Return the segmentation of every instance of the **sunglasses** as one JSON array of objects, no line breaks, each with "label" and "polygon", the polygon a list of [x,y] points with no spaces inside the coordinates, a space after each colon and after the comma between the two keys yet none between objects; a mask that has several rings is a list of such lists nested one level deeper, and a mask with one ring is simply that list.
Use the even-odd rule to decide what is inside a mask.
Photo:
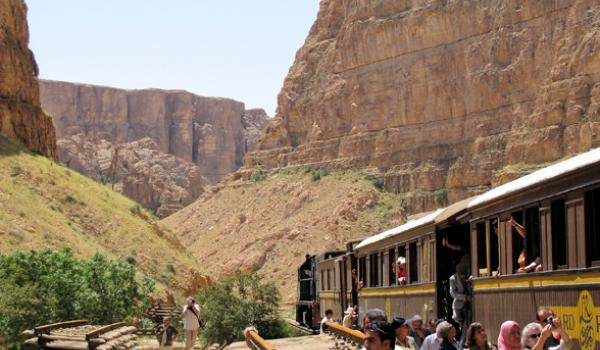
[{"label": "sunglasses", "polygon": [[542,335],[539,333],[535,333],[537,334],[532,334],[528,336],[529,338],[533,339],[537,339]]},{"label": "sunglasses", "polygon": [[373,332],[377,331],[385,335],[388,335],[388,333],[384,331],[380,328],[380,324],[376,322],[372,322],[374,323],[370,323],[367,327],[367,329]]}]

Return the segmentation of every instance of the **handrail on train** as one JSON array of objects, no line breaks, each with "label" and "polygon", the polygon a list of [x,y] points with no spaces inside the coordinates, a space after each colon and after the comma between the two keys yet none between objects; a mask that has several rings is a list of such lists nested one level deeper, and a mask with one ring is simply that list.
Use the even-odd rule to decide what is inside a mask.
[{"label": "handrail on train", "polygon": [[250,327],[245,330],[245,335],[246,343],[250,349],[255,350],[277,350],[271,343],[259,336],[257,331],[254,327]]},{"label": "handrail on train", "polygon": [[329,332],[342,337],[355,343],[355,344],[362,345],[365,339],[365,334],[359,331],[348,328],[333,322],[326,322],[324,326],[324,331]]}]

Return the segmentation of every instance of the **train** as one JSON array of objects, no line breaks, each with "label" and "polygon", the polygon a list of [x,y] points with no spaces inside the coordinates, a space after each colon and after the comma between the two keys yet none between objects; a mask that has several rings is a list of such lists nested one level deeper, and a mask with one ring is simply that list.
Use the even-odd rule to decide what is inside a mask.
[{"label": "train", "polygon": [[535,320],[538,307],[550,308],[562,321],[563,327],[582,350],[600,349],[600,147],[538,170],[485,192],[434,211],[413,216],[403,225],[346,244],[346,251],[322,255],[317,259],[307,259],[304,264],[312,264],[314,285],[312,323],[308,327],[318,327],[316,311],[332,309],[339,320],[348,306],[359,305],[359,320],[367,309],[378,308],[385,310],[389,317],[421,315],[424,319],[452,319],[452,299],[449,289],[449,278],[460,270],[469,277],[470,299],[464,309],[470,320],[476,320],[485,326],[491,339],[496,339],[502,322],[510,319],[524,325]]}]

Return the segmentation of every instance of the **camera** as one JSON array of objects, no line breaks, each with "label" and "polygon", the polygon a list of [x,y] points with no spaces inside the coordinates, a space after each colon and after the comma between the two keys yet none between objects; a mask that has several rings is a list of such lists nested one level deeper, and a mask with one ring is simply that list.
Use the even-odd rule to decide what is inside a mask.
[{"label": "camera", "polygon": [[555,318],[551,316],[547,318],[546,317],[545,322],[548,324],[553,325]]}]

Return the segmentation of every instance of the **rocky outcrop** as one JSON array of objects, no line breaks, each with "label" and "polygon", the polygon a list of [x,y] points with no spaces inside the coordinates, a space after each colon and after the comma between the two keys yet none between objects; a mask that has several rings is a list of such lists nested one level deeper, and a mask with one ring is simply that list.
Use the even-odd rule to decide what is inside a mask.
[{"label": "rocky outcrop", "polygon": [[245,145],[246,152],[254,150],[260,140],[261,135],[263,129],[267,126],[269,119],[268,115],[264,109],[250,109],[245,111],[245,113],[242,118],[242,125],[244,129],[245,138],[246,146]]},{"label": "rocky outcrop", "polygon": [[151,138],[145,138],[132,142],[117,144],[104,140],[92,142],[83,134],[77,134],[58,140],[59,159],[71,168],[99,182],[110,185],[115,190],[124,194],[152,211],[159,217],[165,217],[191,203],[203,192],[206,181],[202,176],[199,167],[172,155],[160,152],[156,143]]},{"label": "rocky outcrop", "polygon": [[508,166],[526,166],[547,162],[600,145],[600,4],[592,0],[553,1],[473,0],[426,1],[422,0],[385,0],[369,1],[322,0],[318,17],[286,78],[278,99],[278,113],[268,126],[256,151],[245,156],[245,165],[249,168],[259,164],[268,168],[286,167],[309,164],[345,168],[368,168],[383,178],[387,189],[408,194],[408,205],[414,212],[436,207],[435,194],[445,195],[450,202],[479,192],[506,179],[502,172]]},{"label": "rocky outcrop", "polygon": [[39,92],[37,80],[38,68],[32,52],[28,48],[29,35],[26,16],[27,8],[23,0],[6,0],[0,2],[0,135],[21,143],[34,151],[55,159],[56,147],[54,129],[51,119],[45,115],[40,107]]},{"label": "rocky outcrop", "polygon": [[244,103],[229,99],[198,96],[185,91],[152,89],[136,90],[126,90],[92,85],[40,80],[42,107],[53,116],[57,131],[58,139],[81,133],[94,142],[104,140],[116,144],[134,141],[146,137],[151,138],[157,145],[159,151],[176,156],[199,167],[202,175],[211,183],[217,182],[224,176],[238,169],[245,153],[245,139],[242,118],[245,113]]}]

